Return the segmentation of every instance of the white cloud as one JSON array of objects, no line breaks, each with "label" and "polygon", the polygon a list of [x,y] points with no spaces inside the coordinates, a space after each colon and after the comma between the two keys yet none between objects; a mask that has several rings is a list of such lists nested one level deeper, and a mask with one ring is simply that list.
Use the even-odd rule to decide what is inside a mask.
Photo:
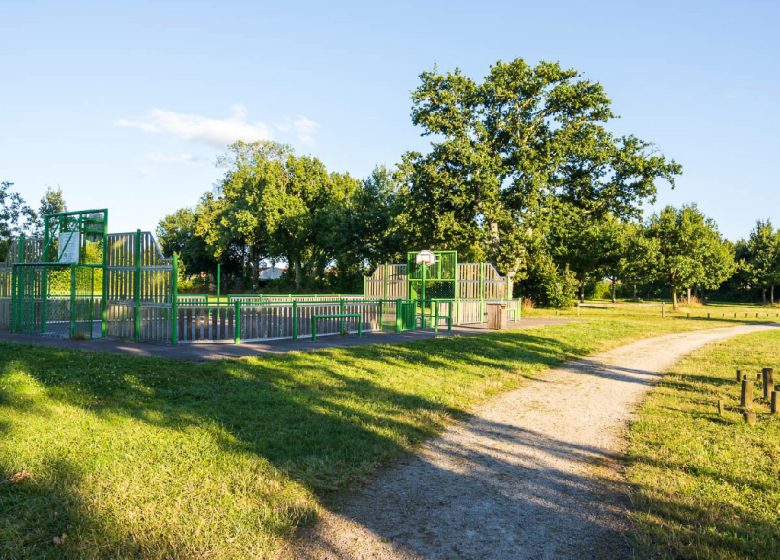
[{"label": "white cloud", "polygon": [[320,126],[317,122],[303,115],[300,115],[295,118],[286,117],[280,122],[273,126],[280,132],[286,134],[294,133],[296,138],[301,144],[308,145],[313,145],[315,141],[314,135]]},{"label": "white cloud", "polygon": [[213,118],[200,115],[154,109],[141,119],[121,119],[115,122],[120,126],[134,128],[147,132],[157,134],[169,134],[187,140],[199,140],[222,147],[237,140],[253,141],[271,139],[271,131],[269,126],[259,121],[252,122],[248,121],[246,108],[240,105],[232,107],[232,115],[223,119]]},{"label": "white cloud", "polygon": [[305,116],[301,115],[294,120],[292,124],[297,134],[299,141],[304,144],[309,145],[314,144],[314,135],[319,127],[321,125]]},{"label": "white cloud", "polygon": [[191,165],[197,165],[201,163],[201,158],[191,154],[165,154],[158,152],[152,152],[147,155],[147,160],[154,163],[167,163]]}]

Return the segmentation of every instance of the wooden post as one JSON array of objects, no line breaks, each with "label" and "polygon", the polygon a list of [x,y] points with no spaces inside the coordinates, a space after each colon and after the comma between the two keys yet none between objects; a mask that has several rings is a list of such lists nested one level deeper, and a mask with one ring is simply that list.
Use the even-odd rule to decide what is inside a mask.
[{"label": "wooden post", "polygon": [[764,399],[769,399],[774,389],[773,372],[773,368],[762,368],[762,379],[763,395]]},{"label": "wooden post", "polygon": [[717,404],[719,416],[723,416],[724,412],[724,399],[720,398],[722,399],[719,399]]},{"label": "wooden post", "polygon": [[752,426],[756,424],[756,413],[752,411],[745,411],[743,414],[744,421],[749,425]]},{"label": "wooden post", "polygon": [[742,381],[743,377],[743,373],[741,369],[737,369],[736,372],[736,380],[738,381]]},{"label": "wooden post", "polygon": [[743,379],[742,382],[740,402],[740,406],[747,410],[751,408],[753,403],[753,396],[754,382],[747,379]]},{"label": "wooden post", "polygon": [[662,318],[665,318],[665,302],[662,301],[661,308],[662,314]]},{"label": "wooden post", "polygon": [[771,399],[770,410],[772,414],[780,414],[780,412],[778,400],[780,400],[780,391],[774,390],[771,394]]}]

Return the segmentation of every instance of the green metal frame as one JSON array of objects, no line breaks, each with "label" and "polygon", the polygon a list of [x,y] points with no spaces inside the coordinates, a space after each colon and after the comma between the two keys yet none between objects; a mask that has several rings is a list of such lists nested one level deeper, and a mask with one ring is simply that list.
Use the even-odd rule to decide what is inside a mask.
[{"label": "green metal frame", "polygon": [[359,320],[357,321],[358,327],[358,336],[362,336],[362,317],[360,313],[340,313],[338,314],[316,314],[312,315],[311,324],[312,322],[312,329],[311,340],[316,342],[317,332],[317,320],[329,318],[340,319],[340,331],[343,336],[345,333],[345,319],[350,318],[355,318]]}]

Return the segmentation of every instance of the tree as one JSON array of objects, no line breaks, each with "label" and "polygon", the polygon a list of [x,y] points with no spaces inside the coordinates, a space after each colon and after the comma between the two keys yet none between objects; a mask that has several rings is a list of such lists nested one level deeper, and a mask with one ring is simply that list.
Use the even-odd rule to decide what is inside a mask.
[{"label": "tree", "polygon": [[769,292],[769,302],[774,304],[774,288],[780,279],[780,230],[776,231],[770,220],[762,221],[758,220],[745,245],[746,257],[745,261],[749,271],[751,282],[760,288],[763,304],[767,305],[767,292]]},{"label": "tree", "polygon": [[498,61],[481,84],[455,70],[451,73],[425,72],[413,97],[412,121],[435,139],[429,154],[405,153],[400,169],[404,185],[403,226],[408,230],[411,244],[455,248],[467,258],[494,261],[502,271],[522,275],[528,248],[561,204],[569,205],[596,220],[609,213],[619,217],[638,215],[641,201],[654,199],[657,179],[673,180],[681,166],[654,153],[651,145],[632,136],[615,138],[604,126],[614,115],[602,85],[582,78],[575,70],[564,69],[556,63],[541,62],[533,67],[520,58],[507,63]]},{"label": "tree", "polygon": [[25,234],[29,234],[35,221],[35,213],[25,202],[20,194],[12,190],[13,182],[3,181],[0,185],[0,261],[6,259],[12,238]]},{"label": "tree", "polygon": [[220,160],[227,169],[226,174],[213,193],[206,193],[198,208],[198,233],[217,257],[232,248],[242,252],[244,260],[250,267],[255,288],[259,263],[262,259],[285,260],[292,273],[297,289],[303,288],[305,278],[324,280],[326,269],[334,265],[343,269],[355,268],[358,257],[341,251],[342,263],[334,262],[341,243],[340,237],[347,228],[346,223],[353,209],[356,194],[361,187],[361,183],[347,174],[329,173],[319,159],[309,156],[296,156],[288,146],[262,141],[253,143],[237,142],[229,147],[229,154]]},{"label": "tree", "polygon": [[0,240],[6,240],[16,236],[29,233],[36,217],[34,210],[28,206],[22,197],[19,193],[11,190],[13,183],[8,181],[4,181],[0,183]]},{"label": "tree", "polygon": [[59,186],[55,189],[47,185],[46,191],[40,201],[40,205],[36,217],[35,233],[39,236],[43,236],[44,230],[44,218],[46,215],[67,212],[67,205],[62,190]]},{"label": "tree", "polygon": [[198,217],[195,210],[184,208],[165,216],[158,224],[156,232],[164,255],[169,257],[174,253],[178,254],[183,264],[190,273],[213,272],[216,263],[212,253],[210,253],[205,241],[197,232]]},{"label": "tree", "polygon": [[690,289],[694,286],[699,286],[705,289],[717,289],[735,270],[733,247],[723,240],[714,221],[701,213],[695,205],[686,205],[679,209],[669,206],[651,218],[649,228],[650,235],[658,242],[658,256],[657,269],[659,276],[664,279],[671,289],[674,307],[678,308],[678,291],[687,287],[690,301]]}]

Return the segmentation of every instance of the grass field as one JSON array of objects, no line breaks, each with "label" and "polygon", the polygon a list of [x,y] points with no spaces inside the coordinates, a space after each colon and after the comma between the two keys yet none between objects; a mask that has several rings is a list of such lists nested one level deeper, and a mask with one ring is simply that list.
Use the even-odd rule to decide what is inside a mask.
[{"label": "grass field", "polygon": [[[755,407],[759,414],[758,424],[752,428],[743,422],[739,408],[740,385],[735,379],[735,369],[742,368],[752,373],[768,366],[780,372],[780,331],[770,331],[738,337],[706,347],[681,361],[651,394],[632,427],[628,478],[633,487],[634,516],[639,528],[637,543],[642,557],[658,558],[723,559],[780,559],[780,416],[768,415],[768,404],[759,398]],[[725,398],[727,410],[723,417],[717,416],[716,405],[718,398]],[[761,393],[758,386],[755,392],[757,398]]]},{"label": "grass field", "polygon": [[663,319],[628,305],[593,319],[532,330],[424,341],[398,346],[370,346],[206,364],[188,364],[157,359],[91,354],[0,344],[0,479],[25,471],[31,476],[23,481],[0,483],[0,558],[240,558],[269,556],[300,525],[313,517],[323,500],[370,474],[377,466],[405,452],[492,395],[518,386],[524,379],[562,361],[647,336],[734,324],[712,320]]}]

